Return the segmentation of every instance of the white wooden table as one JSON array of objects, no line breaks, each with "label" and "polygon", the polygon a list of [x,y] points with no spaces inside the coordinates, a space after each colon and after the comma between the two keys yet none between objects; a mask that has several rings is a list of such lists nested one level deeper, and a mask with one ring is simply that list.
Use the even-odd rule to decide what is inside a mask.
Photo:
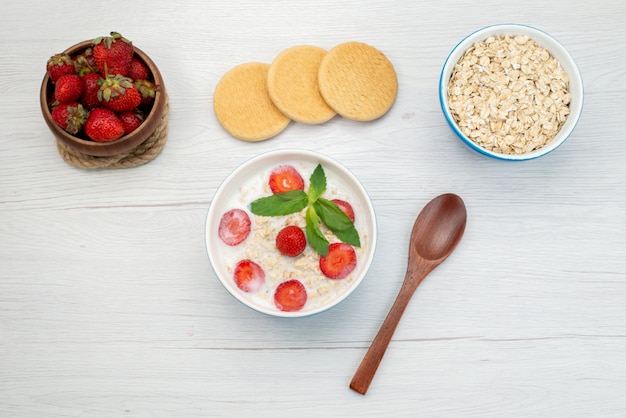
[{"label": "white wooden table", "polygon": [[[626,416],[626,143],[624,138],[626,7],[621,0],[491,1],[350,1],[256,2],[251,0],[122,2],[96,3],[4,0],[0,6],[0,307],[0,417],[321,417],[538,417]],[[371,196],[378,215],[379,239],[376,257],[364,283],[344,302],[326,313],[304,319],[288,320],[264,316],[236,302],[216,280],[205,252],[203,223],[216,188],[235,167],[253,156],[282,147],[321,151],[342,163],[359,178]],[[437,94],[438,74],[449,51],[465,35],[487,24],[525,23],[547,31],[563,43],[578,62],[586,87],[582,120],[567,143],[547,157],[527,163],[504,163],[474,153],[456,139],[441,114]],[[47,57],[80,41],[109,33],[118,30],[154,59],[164,76],[171,102],[168,143],[160,156],[145,166],[123,170],[88,171],[72,168],[61,159],[39,109],[38,96]],[[329,48],[346,41],[361,41],[377,47],[393,61],[399,78],[399,93],[393,109],[380,120],[364,124],[338,118],[318,127],[293,123],[276,138],[258,143],[239,142],[223,131],[212,112],[212,93],[221,75],[235,65],[251,61],[270,62],[282,49],[303,43]],[[415,216],[433,196],[451,191],[465,198],[469,219],[465,235],[456,252],[423,282],[407,310],[368,393],[362,397],[347,386],[397,293],[405,273],[409,232]]]}]

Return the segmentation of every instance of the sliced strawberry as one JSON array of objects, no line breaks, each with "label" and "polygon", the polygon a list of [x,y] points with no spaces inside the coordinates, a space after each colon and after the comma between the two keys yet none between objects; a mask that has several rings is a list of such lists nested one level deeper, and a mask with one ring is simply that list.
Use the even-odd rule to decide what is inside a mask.
[{"label": "sliced strawberry", "polygon": [[238,288],[246,292],[256,292],[264,285],[265,279],[265,273],[262,267],[253,261],[246,259],[238,262],[234,269],[233,278]]},{"label": "sliced strawberry", "polygon": [[251,227],[251,222],[247,213],[240,209],[235,208],[230,210],[223,214],[222,218],[221,218],[218,230],[218,234],[224,243],[231,246],[236,246],[245,240],[250,233]]},{"label": "sliced strawberry", "polygon": [[282,229],[276,236],[276,247],[282,254],[291,257],[295,257],[302,253],[306,246],[306,238],[303,231],[299,226],[291,225]]},{"label": "sliced strawberry", "polygon": [[355,214],[353,208],[349,202],[339,199],[330,200],[337,205],[349,218],[353,223],[355,219]]},{"label": "sliced strawberry", "polygon": [[277,167],[270,173],[269,184],[271,190],[273,194],[296,190],[304,190],[304,180],[297,170],[292,165],[283,165]]},{"label": "sliced strawberry", "polygon": [[326,257],[320,256],[319,265],[321,270],[324,275],[331,279],[341,279],[346,277],[355,269],[357,261],[355,252],[353,247],[348,244],[340,242],[342,243],[333,243],[329,245],[328,253]]},{"label": "sliced strawberry", "polygon": [[274,295],[274,301],[277,308],[282,311],[289,312],[300,311],[306,303],[307,299],[307,294],[304,285],[299,281],[295,279],[290,279],[279,284],[276,289]]}]

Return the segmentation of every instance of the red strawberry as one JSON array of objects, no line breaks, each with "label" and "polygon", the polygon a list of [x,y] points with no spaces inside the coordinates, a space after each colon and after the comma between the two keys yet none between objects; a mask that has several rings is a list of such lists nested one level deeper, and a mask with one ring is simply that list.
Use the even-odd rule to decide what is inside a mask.
[{"label": "red strawberry", "polygon": [[136,57],[133,57],[130,64],[129,69],[127,76],[133,80],[148,79],[150,75],[150,72],[148,67],[143,61]]},{"label": "red strawberry", "polygon": [[132,132],[140,126],[143,121],[143,114],[138,111],[129,111],[120,113],[118,116],[124,128],[124,135],[127,135]]},{"label": "red strawberry", "polygon": [[64,74],[56,82],[54,96],[57,101],[61,103],[68,103],[76,101],[81,97],[84,87],[82,79],[77,74]]},{"label": "red strawberry", "polygon": [[99,107],[92,110],[85,125],[85,131],[88,137],[97,142],[106,142],[115,140],[121,137],[124,133],[123,125],[117,116],[112,110],[103,107]]},{"label": "red strawberry", "polygon": [[355,219],[355,214],[353,209],[350,203],[346,201],[339,199],[330,200],[337,205],[348,217],[353,223]]},{"label": "red strawberry", "polygon": [[123,112],[135,109],[141,103],[141,97],[131,80],[118,74],[114,76],[110,75],[100,81],[100,89],[98,93],[98,98],[104,106],[116,112]]},{"label": "red strawberry", "polygon": [[294,225],[290,225],[282,229],[276,236],[276,248],[284,255],[291,257],[297,256],[303,252],[306,246],[306,238],[304,233],[300,227]]},{"label": "red strawberry", "polygon": [[260,265],[250,260],[246,259],[238,262],[234,269],[233,278],[237,287],[246,292],[256,292],[264,285],[265,279],[265,274],[263,269]]},{"label": "red strawberry", "polygon": [[290,279],[279,284],[276,289],[274,295],[274,302],[277,308],[282,311],[291,312],[298,311],[302,309],[306,303],[307,299],[307,293],[303,284],[299,281],[295,279]]},{"label": "red strawberry", "polygon": [[74,62],[69,55],[65,54],[54,54],[47,62],[46,70],[52,82],[55,83],[62,75],[71,74],[75,74],[75,69]]},{"label": "red strawberry", "polygon": [[295,190],[304,190],[304,180],[295,168],[289,165],[277,166],[270,174],[269,181],[270,190],[275,194]]},{"label": "red strawberry", "polygon": [[144,79],[136,79],[134,82],[135,86],[139,92],[142,98],[140,106],[147,106],[151,104],[155,99],[156,91],[158,90],[158,86],[148,80]]},{"label": "red strawberry", "polygon": [[101,80],[100,74],[91,72],[82,76],[84,87],[83,94],[81,98],[81,102],[86,109],[92,109],[101,106],[100,102],[98,98],[98,92],[100,89],[99,80]]},{"label": "red strawberry", "polygon": [[92,49],[88,48],[82,53],[74,58],[74,64],[78,75],[82,76],[88,73],[98,73],[99,69],[96,63],[92,53]]},{"label": "red strawberry", "polygon": [[72,103],[60,104],[58,105],[52,110],[51,115],[56,124],[66,131],[72,134],[77,134],[83,127],[90,113],[84,109],[82,105],[76,102],[70,102]]},{"label": "red strawberry", "polygon": [[251,222],[247,213],[240,209],[235,208],[228,211],[222,215],[217,233],[224,243],[230,246],[236,246],[245,240],[250,233],[251,227]]},{"label": "red strawberry", "polygon": [[119,74],[123,76],[127,76],[132,59],[134,55],[134,49],[131,41],[124,38],[117,32],[110,32],[111,36],[99,37],[93,40],[93,54],[96,64],[103,75],[113,74],[114,75]]},{"label": "red strawberry", "polygon": [[351,245],[344,243],[333,243],[329,245],[328,253],[326,257],[320,256],[319,265],[321,270],[324,275],[331,279],[341,279],[346,277],[355,269],[357,261],[356,258],[356,253]]}]

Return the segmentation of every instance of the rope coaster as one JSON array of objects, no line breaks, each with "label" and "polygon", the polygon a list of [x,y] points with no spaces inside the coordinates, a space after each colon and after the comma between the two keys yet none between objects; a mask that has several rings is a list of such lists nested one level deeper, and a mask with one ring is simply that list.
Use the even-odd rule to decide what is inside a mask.
[{"label": "rope coaster", "polygon": [[153,134],[142,143],[130,151],[113,156],[104,157],[98,156],[93,156],[81,153],[70,148],[59,140],[56,141],[59,153],[66,163],[77,168],[90,169],[99,169],[104,168],[111,169],[130,168],[145,164],[155,158],[165,146],[168,130],[168,125],[169,101],[167,95],[164,112]]}]

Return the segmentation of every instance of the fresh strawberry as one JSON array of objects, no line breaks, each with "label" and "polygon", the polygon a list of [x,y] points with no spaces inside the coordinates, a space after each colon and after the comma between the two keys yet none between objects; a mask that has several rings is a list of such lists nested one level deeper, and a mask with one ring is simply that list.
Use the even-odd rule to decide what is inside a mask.
[{"label": "fresh strawberry", "polygon": [[306,289],[302,283],[295,279],[290,279],[279,284],[276,289],[274,295],[274,301],[275,305],[279,310],[287,312],[293,312],[301,310],[307,302],[307,294]]},{"label": "fresh strawberry", "polygon": [[83,127],[90,113],[84,109],[82,105],[76,102],[70,102],[72,103],[59,104],[52,109],[51,116],[56,124],[66,131],[72,134],[77,134]]},{"label": "fresh strawberry", "polygon": [[82,79],[77,74],[64,74],[56,80],[54,94],[55,100],[61,103],[68,103],[76,101],[81,97],[84,87]]},{"label": "fresh strawberry", "polygon": [[82,76],[88,73],[98,73],[99,69],[95,61],[91,48],[87,48],[84,52],[74,57],[74,64],[78,75]]},{"label": "fresh strawberry", "polygon": [[98,98],[104,106],[116,112],[123,112],[135,109],[141,103],[141,97],[130,78],[124,77],[119,75],[109,75],[100,81],[100,89],[98,93]]},{"label": "fresh strawberry", "polygon": [[320,256],[319,265],[321,270],[324,275],[331,279],[341,279],[346,277],[355,269],[357,261],[355,251],[351,245],[341,242],[329,244],[328,252],[326,257]]},{"label": "fresh strawberry", "polygon": [[52,56],[47,62],[46,70],[52,82],[55,83],[62,75],[71,74],[75,74],[75,69],[74,62],[69,55],[60,53]]},{"label": "fresh strawberry", "polygon": [[128,77],[134,80],[147,79],[149,78],[150,74],[149,68],[143,61],[136,57],[133,57],[130,64],[129,70],[127,74]]},{"label": "fresh strawberry", "polygon": [[117,32],[111,32],[109,36],[99,37],[93,40],[93,54],[96,64],[103,75],[113,74],[114,75],[119,74],[123,76],[127,76],[132,59],[134,55],[134,49],[131,42],[123,37]]},{"label": "fresh strawberry", "polygon": [[140,105],[144,107],[152,104],[154,100],[156,95],[156,91],[158,90],[158,86],[152,82],[146,79],[135,79],[134,82],[136,88],[139,92],[142,98]]},{"label": "fresh strawberry", "polygon": [[103,107],[99,107],[92,110],[85,124],[85,131],[88,137],[97,142],[106,142],[115,140],[121,137],[124,133],[123,125],[117,116],[112,110]]},{"label": "fresh strawberry", "polygon": [[92,109],[101,106],[100,101],[98,98],[98,93],[100,89],[99,81],[101,78],[99,74],[93,72],[89,72],[82,76],[84,87],[83,94],[80,101],[86,109]]},{"label": "fresh strawberry", "polygon": [[233,278],[238,288],[246,292],[256,292],[264,285],[265,279],[265,273],[262,267],[253,261],[246,259],[238,262],[234,269]]},{"label": "fresh strawberry", "polygon": [[222,215],[218,229],[218,234],[224,243],[230,246],[236,246],[245,240],[250,233],[251,227],[251,222],[247,213],[240,209],[235,208],[228,211]]},{"label": "fresh strawberry", "polygon": [[124,128],[124,135],[127,135],[135,130],[140,126],[143,121],[143,114],[138,111],[127,111],[119,114],[118,116]]},{"label": "fresh strawberry", "polygon": [[277,167],[270,172],[269,183],[271,191],[275,194],[295,190],[304,190],[304,180],[296,169],[290,165],[283,165]]},{"label": "fresh strawberry", "polygon": [[291,257],[297,256],[303,252],[306,246],[306,238],[304,233],[300,227],[294,225],[290,225],[282,229],[276,236],[276,248],[284,255]]},{"label": "fresh strawberry", "polygon": [[349,202],[339,199],[330,200],[337,205],[348,217],[353,223],[355,219],[355,214],[353,208]]}]

